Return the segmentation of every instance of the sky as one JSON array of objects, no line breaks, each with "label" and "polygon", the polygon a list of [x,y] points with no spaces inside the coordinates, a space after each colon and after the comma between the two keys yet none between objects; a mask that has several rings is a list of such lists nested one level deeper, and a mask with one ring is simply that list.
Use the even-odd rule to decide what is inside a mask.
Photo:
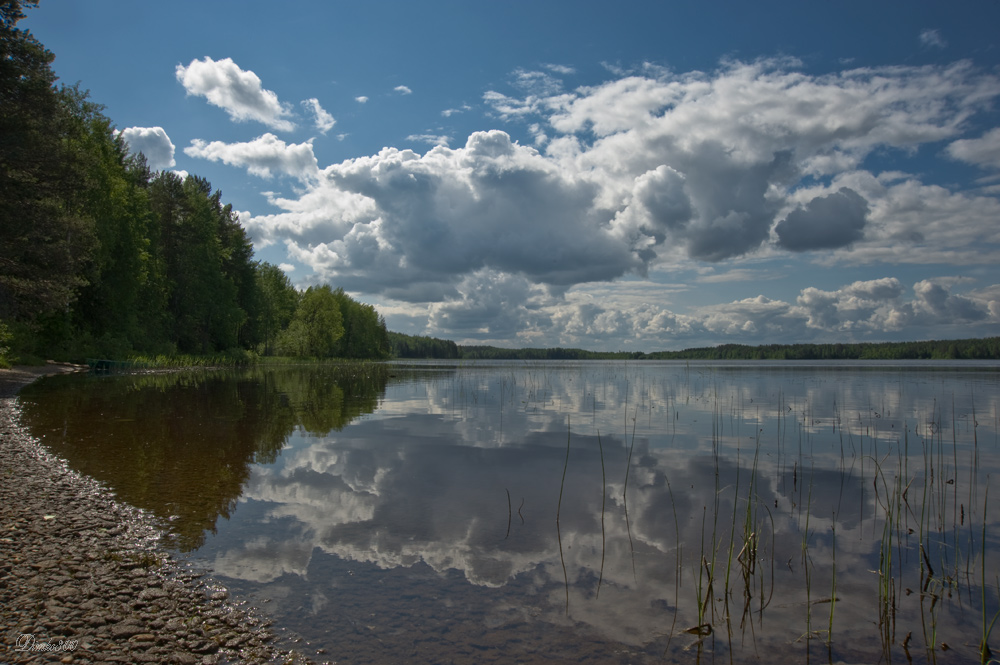
[{"label": "sky", "polygon": [[57,56],[52,67],[63,83],[79,83],[152,167],[205,176],[239,214],[260,260],[280,266],[299,289],[326,282],[379,309],[391,330],[475,344],[650,351],[717,345],[941,339],[1000,336],[1000,2],[852,1],[797,2],[387,1],[351,2],[305,0],[285,5],[248,0],[178,0],[168,3],[115,0],[43,0],[21,23]]}]

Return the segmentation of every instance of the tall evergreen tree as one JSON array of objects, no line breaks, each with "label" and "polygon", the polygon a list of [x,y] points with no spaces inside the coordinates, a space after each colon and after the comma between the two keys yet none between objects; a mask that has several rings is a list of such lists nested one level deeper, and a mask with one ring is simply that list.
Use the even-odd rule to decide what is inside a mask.
[{"label": "tall evergreen tree", "polygon": [[357,302],[345,293],[341,287],[332,292],[340,309],[345,333],[337,345],[336,356],[347,358],[384,358],[390,356],[391,348],[384,321],[372,305]]},{"label": "tall evergreen tree", "polygon": [[275,351],[275,342],[281,332],[289,326],[297,308],[299,295],[284,272],[278,267],[263,261],[258,265],[256,274],[260,303],[257,313],[258,319],[257,324],[264,355],[272,355]]},{"label": "tall evergreen tree", "polygon": [[241,294],[247,307],[257,301],[251,246],[229,207],[221,205],[221,193],[213,192],[206,180],[191,175],[182,181],[175,173],[161,172],[153,180],[150,187],[150,200],[157,232],[152,243],[154,268],[162,279],[169,313],[168,336],[181,351],[189,353],[209,353],[239,346],[241,329],[248,321],[248,313],[241,305]]},{"label": "tall evergreen tree", "polygon": [[236,286],[223,270],[224,253],[218,232],[222,210],[219,195],[213,195],[207,180],[189,175],[183,183],[183,215],[178,226],[178,235],[172,275],[174,286],[172,302],[178,345],[182,350],[197,353],[206,353],[236,347],[239,327],[244,323],[246,316],[238,307]]},{"label": "tall evergreen tree", "polygon": [[109,120],[99,115],[85,119],[90,181],[84,211],[94,223],[97,245],[86,268],[87,285],[82,288],[74,309],[76,322],[85,338],[96,340],[104,355],[116,355],[157,341],[158,331],[148,305],[157,301],[150,261],[149,242],[152,220],[148,196],[149,171],[143,158],[131,156],[122,138],[113,131]]},{"label": "tall evergreen tree", "polygon": [[16,28],[17,21],[24,16],[19,2],[9,1],[0,4],[0,175],[0,269],[0,318],[34,323],[44,314],[64,316],[84,281],[80,271],[95,243],[93,227],[81,212],[82,196],[86,189],[86,172],[82,160],[79,114],[93,109],[76,89],[58,89],[51,66],[54,56],[27,31]]},{"label": "tall evergreen tree", "polygon": [[22,7],[37,7],[38,3],[37,0],[26,0],[22,3],[21,0],[2,0],[0,3],[0,26],[5,28],[12,27],[21,19],[25,17]]},{"label": "tall evergreen tree", "polygon": [[216,217],[218,221],[218,233],[221,256],[221,268],[225,279],[235,287],[235,305],[242,313],[241,322],[237,324],[236,346],[246,349],[254,348],[263,340],[260,324],[260,311],[263,306],[262,298],[257,278],[257,265],[254,259],[253,246],[230,203],[220,207],[221,191],[217,190],[214,195]]}]

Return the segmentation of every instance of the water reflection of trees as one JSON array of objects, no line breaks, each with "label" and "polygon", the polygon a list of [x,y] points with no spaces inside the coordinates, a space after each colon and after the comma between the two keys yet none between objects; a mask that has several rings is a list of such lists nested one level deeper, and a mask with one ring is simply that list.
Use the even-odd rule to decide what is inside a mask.
[{"label": "water reflection of trees", "polygon": [[187,551],[201,547],[206,531],[215,532],[217,517],[230,517],[250,475],[250,465],[275,462],[288,436],[298,427],[314,435],[341,429],[362,414],[374,412],[386,388],[388,369],[381,364],[353,363],[340,365],[261,367],[243,371],[179,372],[107,377],[96,381],[93,377],[58,377],[32,386],[21,393],[24,423],[56,453],[66,458],[73,467],[105,483],[123,500],[150,511],[168,523],[178,548]]}]

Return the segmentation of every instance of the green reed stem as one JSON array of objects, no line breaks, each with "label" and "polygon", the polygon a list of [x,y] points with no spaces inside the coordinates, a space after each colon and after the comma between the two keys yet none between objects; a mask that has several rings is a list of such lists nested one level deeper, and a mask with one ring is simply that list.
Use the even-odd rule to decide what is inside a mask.
[{"label": "green reed stem", "polygon": [[597,433],[599,446],[602,474],[602,504],[601,517],[602,539],[602,553],[599,580],[597,588],[596,596],[598,599],[603,578],[603,572],[605,563],[606,545],[605,512],[606,505],[607,491],[604,456],[603,455],[603,448],[599,431]]},{"label": "green reed stem", "polygon": [[980,652],[981,662],[985,664],[992,659],[992,655],[988,645],[988,640],[994,626],[1000,615],[1000,609],[994,616],[987,627],[986,616],[986,581],[985,572],[987,515],[989,486],[988,482],[985,491],[984,501],[983,522],[981,544],[981,573],[982,577],[981,588],[982,636],[980,648]]},{"label": "green reed stem", "polygon": [[560,519],[561,509],[561,504],[568,465],[570,450],[570,436],[571,434],[569,420],[567,426],[567,449],[557,505],[557,512],[556,521],[561,563],[564,576],[565,594],[565,611],[568,616],[569,602],[569,595],[568,576],[561,539]]},{"label": "green reed stem", "polygon": [[512,519],[512,510],[511,499],[509,489],[505,489],[507,495],[508,511],[508,518],[507,531],[505,537],[505,541],[509,536]]},{"label": "green reed stem", "polygon": [[638,585],[635,561],[635,551],[632,536],[628,511],[627,492],[631,463],[634,446],[636,423],[636,419],[634,416],[633,423],[632,439],[627,459],[626,472],[622,496],[628,537],[630,546],[631,559],[634,582]]},{"label": "green reed stem", "polygon": [[834,514],[831,530],[832,530],[832,538],[831,561],[832,566],[831,579],[831,589],[830,614],[828,628],[828,645],[832,644],[833,626],[835,605],[837,601],[836,587],[836,517]]}]

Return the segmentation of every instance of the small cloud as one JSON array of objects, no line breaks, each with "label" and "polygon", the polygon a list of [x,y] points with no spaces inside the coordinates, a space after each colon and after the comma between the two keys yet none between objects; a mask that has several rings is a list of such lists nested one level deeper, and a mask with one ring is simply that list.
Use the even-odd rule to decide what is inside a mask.
[{"label": "small cloud", "polygon": [[427,134],[411,134],[406,137],[406,140],[411,141],[416,141],[438,146],[447,147],[450,140],[450,136]]},{"label": "small cloud", "polygon": [[[669,77],[671,73],[670,69],[659,64],[647,61],[642,63],[641,70],[646,76],[650,76],[657,79],[663,79]],[[789,58],[785,64],[792,67],[800,66],[800,63],[794,58]]]},{"label": "small cloud", "polygon": [[512,79],[512,84],[519,89],[531,95],[540,96],[548,96],[557,94],[561,92],[563,87],[562,82],[557,78],[545,72],[537,71],[530,71],[518,68],[513,72]]},{"label": "small cloud", "polygon": [[357,96],[356,98],[355,96],[355,101],[362,104],[366,103],[370,99],[366,96]]},{"label": "small cloud", "polygon": [[573,68],[568,66],[557,64],[547,64],[542,66],[554,73],[562,75],[568,75],[575,74],[576,70]]},{"label": "small cloud", "polygon": [[947,45],[946,41],[942,38],[938,30],[934,29],[926,29],[921,32],[919,38],[921,43],[926,47],[940,48],[944,49]]},{"label": "small cloud", "polygon": [[492,108],[497,117],[505,121],[517,118],[521,118],[536,112],[540,103],[536,97],[532,97],[522,100],[511,97],[495,91],[490,90],[483,93],[483,100],[488,107]]},{"label": "small cloud", "polygon": [[628,70],[623,67],[619,64],[603,61],[599,64],[610,73],[616,76],[621,77],[627,76],[629,74]]},{"label": "small cloud", "polygon": [[301,102],[315,115],[315,126],[324,135],[334,126],[336,122],[332,115],[322,108],[317,98],[312,98]]},{"label": "small cloud", "polygon": [[131,127],[121,131],[121,135],[128,144],[132,153],[141,153],[145,156],[148,166],[155,171],[175,166],[174,152],[175,147],[162,127]]},{"label": "small cloud", "polygon": [[545,131],[539,123],[532,123],[528,129],[529,133],[534,137],[534,145],[539,146],[543,146],[549,142],[549,138]]},{"label": "small cloud", "polygon": [[412,94],[412,90],[408,87],[404,85],[399,85],[394,88],[394,92],[395,91],[403,95],[407,95]]},{"label": "small cloud", "polygon": [[467,104],[463,104],[460,108],[452,108],[444,110],[440,113],[444,117],[449,117],[453,115],[469,111],[472,107]]},{"label": "small cloud", "polygon": [[696,278],[696,282],[703,283],[753,282],[778,279],[782,276],[770,270],[744,269],[734,269],[723,273],[702,275]]},{"label": "small cloud", "polygon": [[280,263],[278,266],[282,271],[287,273],[295,271],[296,267],[292,264],[286,263]]}]

